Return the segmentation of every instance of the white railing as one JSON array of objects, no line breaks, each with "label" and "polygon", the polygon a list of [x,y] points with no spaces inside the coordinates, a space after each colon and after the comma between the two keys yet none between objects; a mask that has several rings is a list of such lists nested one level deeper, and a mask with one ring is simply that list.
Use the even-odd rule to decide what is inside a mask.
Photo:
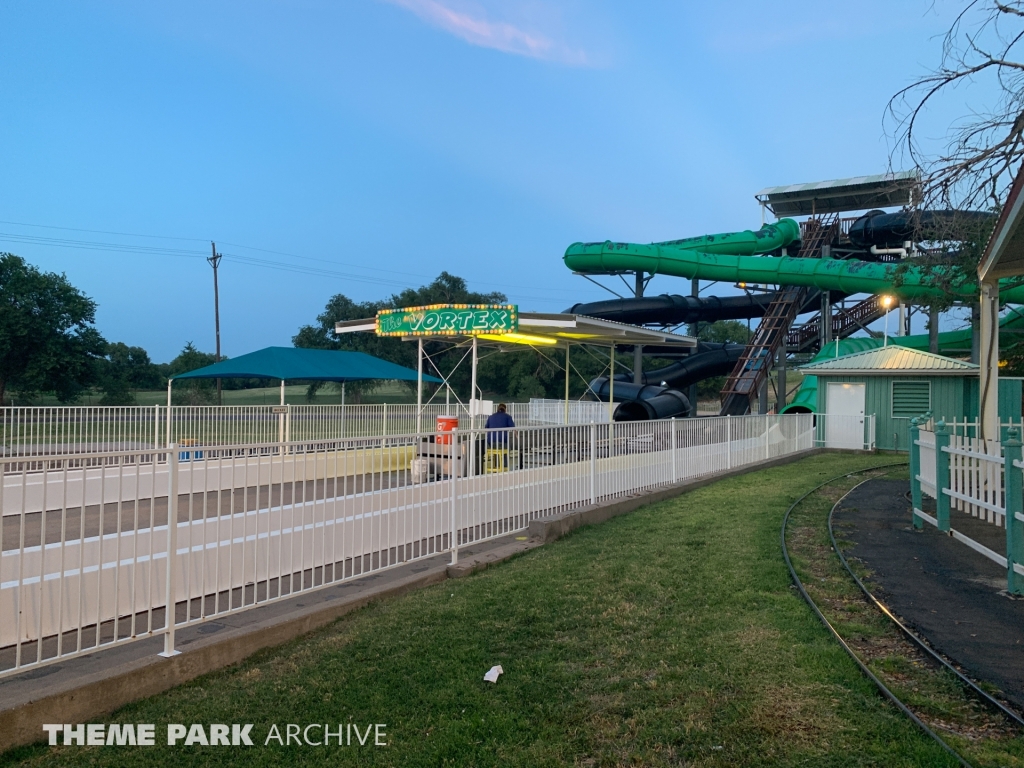
[{"label": "white railing", "polygon": [[[470,417],[467,407],[457,402],[451,404],[435,403],[425,404],[417,415],[416,404],[391,404],[212,406],[172,406],[169,414],[167,406],[0,407],[0,456],[65,455],[158,448],[173,443],[184,446],[213,446],[279,442],[316,441],[342,437],[389,436],[433,429],[439,416],[457,416],[461,428],[482,427],[486,416]],[[602,423],[608,421],[607,405],[595,402],[569,402],[569,421],[565,421],[566,409],[563,401],[536,400],[529,403],[508,403],[508,411],[517,425]]]},{"label": "white railing", "polygon": [[530,521],[623,495],[810,449],[815,441],[813,415],[801,414],[519,428],[507,432],[466,429],[448,433],[239,445],[219,448],[98,452],[61,456],[1,458],[0,519],[0,676],[143,637],[164,635],[165,653],[174,653],[174,629],[445,551],[456,561],[460,545],[527,529]]},{"label": "white railing", "polygon": [[[570,401],[534,398],[528,404],[528,410],[525,417],[530,424],[538,425],[543,424],[578,424],[601,423],[610,421],[608,404],[594,401]],[[517,414],[511,413],[515,419]]]}]

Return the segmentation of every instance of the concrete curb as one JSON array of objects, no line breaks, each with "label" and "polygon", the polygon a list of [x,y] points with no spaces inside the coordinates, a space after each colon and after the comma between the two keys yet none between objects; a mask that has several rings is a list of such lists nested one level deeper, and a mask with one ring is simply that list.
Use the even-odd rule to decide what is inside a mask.
[{"label": "concrete curb", "polygon": [[[811,450],[688,481],[531,522],[526,540],[521,536],[477,554],[470,555],[455,565],[437,565],[394,579],[383,585],[370,585],[355,594],[341,596],[310,606],[297,606],[286,614],[260,619],[185,643],[181,654],[167,659],[153,653],[92,674],[82,674],[62,684],[39,686],[47,690],[39,698],[0,707],[0,753],[17,746],[41,741],[43,723],[85,723],[130,703],[171,689],[202,675],[238,663],[256,652],[292,641],[374,601],[393,597],[453,578],[469,576],[512,557],[558,539],[582,526],[598,524],[650,504],[669,499],[724,479],[794,462],[824,452],[824,448]],[[323,591],[353,586],[349,581]],[[292,600],[298,600],[312,593],[303,593]],[[240,616],[232,613],[221,622]]]}]

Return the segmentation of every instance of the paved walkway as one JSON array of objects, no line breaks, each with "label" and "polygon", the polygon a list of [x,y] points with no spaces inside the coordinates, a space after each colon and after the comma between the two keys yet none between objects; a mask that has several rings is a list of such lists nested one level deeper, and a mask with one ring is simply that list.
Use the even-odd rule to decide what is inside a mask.
[{"label": "paved walkway", "polygon": [[[872,572],[868,580],[875,595],[909,626],[976,680],[989,681],[1000,688],[1007,699],[1024,708],[1024,600],[1006,596],[1006,571],[993,562],[926,523],[923,532],[913,531],[907,481],[879,479],[867,482],[853,491],[835,511],[836,540],[855,543],[843,550],[848,558],[860,560]],[[1005,550],[1005,530],[953,510],[951,514],[951,526],[1000,553]]]}]

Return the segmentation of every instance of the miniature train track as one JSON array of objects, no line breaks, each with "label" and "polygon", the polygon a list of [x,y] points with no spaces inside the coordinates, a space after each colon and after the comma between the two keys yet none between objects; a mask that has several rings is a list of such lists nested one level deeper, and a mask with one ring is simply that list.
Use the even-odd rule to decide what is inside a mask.
[{"label": "miniature train track", "polygon": [[[901,466],[906,466],[907,462],[897,462],[890,464],[878,465],[851,472],[843,473],[823,482],[809,490],[794,501],[786,511],[780,533],[782,552],[794,584],[813,611],[858,667],[862,673],[874,683],[881,693],[924,732],[965,768],[974,767],[966,760],[922,720],[878,678],[858,656],[824,615],[807,591],[791,560],[786,541],[786,534],[790,516],[794,509],[812,494],[841,479],[877,470]],[[847,496],[854,489],[850,489],[836,504]],[[971,684],[972,690],[981,691],[975,685]],[[829,528],[831,533],[831,510]],[[1014,719],[1019,722],[1020,718],[1015,716]],[[864,483],[859,483],[855,488]]]},{"label": "miniature train track", "polygon": [[849,491],[833,505],[828,516],[828,531],[831,544],[845,570],[860,588],[867,599],[873,604],[910,640],[928,656],[952,673],[981,699],[991,707],[1012,720],[1020,726],[1024,728],[1024,718],[1017,712],[985,691],[974,681],[958,669],[947,659],[931,647],[927,642],[899,620],[867,587],[852,569],[837,543],[833,528],[833,518],[838,505],[855,490],[869,480],[864,480]]}]

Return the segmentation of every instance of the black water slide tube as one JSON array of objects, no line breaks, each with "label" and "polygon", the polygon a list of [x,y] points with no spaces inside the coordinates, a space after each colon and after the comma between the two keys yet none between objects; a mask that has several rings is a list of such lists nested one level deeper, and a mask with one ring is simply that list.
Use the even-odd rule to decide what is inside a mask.
[{"label": "black water slide tube", "polygon": [[[690,408],[690,402],[687,396],[680,390],[707,378],[725,375],[732,371],[745,346],[737,344],[717,344],[701,342],[696,353],[681,361],[660,369],[643,372],[641,385],[633,383],[631,374],[616,374],[614,385],[614,401],[621,404],[616,407],[613,418],[617,421],[630,421],[688,416]],[[611,390],[608,377],[599,377],[592,380],[589,386],[592,395],[598,400],[607,401]]]},{"label": "black water slide tube", "polygon": [[[615,377],[614,400],[620,404],[614,411],[614,420],[628,421],[688,416],[691,404],[688,397],[680,390],[705,379],[730,374],[745,347],[737,344],[717,344],[701,342],[696,352],[679,362],[661,369],[643,372],[641,384],[634,384],[630,375],[621,373]],[[699,297],[666,295],[576,304],[565,312],[633,324],[660,324],[669,325],[761,317],[776,295],[775,291],[727,297]],[[590,383],[590,393],[598,400],[607,401],[610,389],[608,377],[598,377]],[[804,312],[819,308],[821,292],[813,289],[800,311]]]},{"label": "black water slide tube", "polygon": [[970,236],[981,235],[985,227],[997,217],[994,212],[976,211],[930,210],[889,213],[879,210],[871,210],[851,224],[849,232],[850,241],[858,247],[867,248],[871,246],[898,247],[909,241],[913,242],[950,240],[961,241]]},{"label": "black water slide tube", "polygon": [[[647,297],[619,299],[576,304],[564,312],[631,324],[657,324],[672,325],[762,317],[769,305],[776,296],[776,292],[767,292],[725,297],[697,297],[665,294]],[[820,301],[820,291],[812,290],[800,312],[812,311],[818,308]],[[834,299],[842,298],[842,294],[835,294]]]}]

